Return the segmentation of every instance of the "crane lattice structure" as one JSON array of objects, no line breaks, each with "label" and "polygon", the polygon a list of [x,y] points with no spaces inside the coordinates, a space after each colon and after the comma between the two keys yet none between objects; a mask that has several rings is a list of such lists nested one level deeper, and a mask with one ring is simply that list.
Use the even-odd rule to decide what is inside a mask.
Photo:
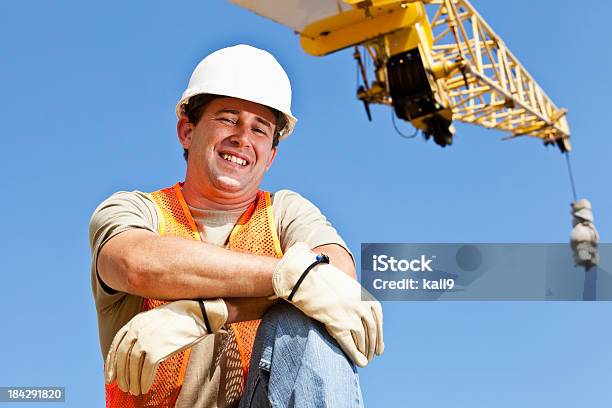
[{"label": "crane lattice structure", "polygon": [[452,75],[443,79],[449,96],[454,118],[461,121],[478,125],[510,132],[514,137],[526,135],[540,138],[546,143],[556,143],[564,150],[569,150],[569,129],[565,115],[567,110],[558,108],[506,46],[503,41],[477,12],[467,0],[435,0],[427,3],[437,8],[431,21],[431,26],[435,35],[430,56],[432,66],[449,65],[456,65],[460,68]]}]

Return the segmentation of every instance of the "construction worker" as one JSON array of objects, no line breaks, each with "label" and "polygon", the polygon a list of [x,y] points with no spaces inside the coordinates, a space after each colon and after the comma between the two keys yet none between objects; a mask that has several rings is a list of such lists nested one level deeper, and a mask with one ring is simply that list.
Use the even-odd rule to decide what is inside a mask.
[{"label": "construction worker", "polygon": [[243,44],[210,53],[195,69],[177,107],[177,133],[188,163],[184,182],[149,194],[137,191],[115,193],[99,205],[91,218],[92,286],[97,312],[102,353],[104,357],[107,407],[223,407],[236,406],[359,407],[363,405],[355,364],[362,367],[384,350],[381,306],[356,283],[354,260],[343,240],[315,205],[291,190],[281,190],[272,194],[259,190],[260,182],[276,156],[279,142],[290,135],[297,121],[290,111],[291,89],[287,74],[270,53]]}]

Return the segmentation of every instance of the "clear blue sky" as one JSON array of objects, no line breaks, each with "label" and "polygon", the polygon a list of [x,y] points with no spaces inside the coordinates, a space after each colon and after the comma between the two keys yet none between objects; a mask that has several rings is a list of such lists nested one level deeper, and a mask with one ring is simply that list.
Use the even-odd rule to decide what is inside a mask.
[{"label": "clear blue sky", "polygon": [[[294,86],[294,112],[300,121],[293,136],[282,145],[263,187],[270,189],[291,188],[317,203],[357,254],[361,242],[567,242],[571,228],[569,185],[563,155],[535,140],[499,141],[503,134],[460,124],[455,144],[446,150],[420,140],[403,140],[393,131],[388,108],[373,108],[374,123],[368,123],[360,102],[355,99],[355,69],[350,50],[319,59],[304,54],[292,31],[222,1],[133,1],[88,2],[60,1],[0,2],[0,116],[2,193],[1,290],[0,386],[51,385],[66,386],[68,407],[102,406],[104,397],[102,364],[90,283],[90,257],[87,238],[88,219],[96,205],[114,191],[138,189],[151,192],[183,178],[184,165],[175,131],[174,106],[197,62],[212,50],[244,42],[272,51],[286,68]],[[611,406],[612,304],[499,302],[431,303],[385,302],[386,353],[360,373],[368,407],[607,407]],[[498,2],[474,0],[475,6],[558,105],[568,108],[575,152],[572,156],[579,196],[591,198],[602,241],[609,242],[612,225],[610,113],[612,58],[609,54],[611,2],[527,1]]]}]

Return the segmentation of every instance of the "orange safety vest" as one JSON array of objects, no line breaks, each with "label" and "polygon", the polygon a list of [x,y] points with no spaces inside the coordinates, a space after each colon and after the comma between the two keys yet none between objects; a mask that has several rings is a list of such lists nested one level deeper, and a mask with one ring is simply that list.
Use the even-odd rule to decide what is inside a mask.
[{"label": "orange safety vest", "polygon": [[[270,193],[259,190],[256,198],[239,219],[229,237],[228,249],[236,251],[276,257],[283,257],[272,214]],[[191,349],[189,348],[172,356],[160,364],[150,391],[145,395],[135,396],[121,391],[116,382],[106,385],[106,406],[116,408],[147,407],[174,407],[184,380]],[[181,182],[175,185],[149,194],[150,198],[156,203],[161,220],[159,230],[160,235],[179,236],[201,241],[200,235],[181,192]],[[245,383],[254,339],[260,320],[232,323],[229,329],[235,340],[240,356],[243,374],[242,378],[241,393]],[[141,311],[146,311],[169,302],[144,298]]]}]

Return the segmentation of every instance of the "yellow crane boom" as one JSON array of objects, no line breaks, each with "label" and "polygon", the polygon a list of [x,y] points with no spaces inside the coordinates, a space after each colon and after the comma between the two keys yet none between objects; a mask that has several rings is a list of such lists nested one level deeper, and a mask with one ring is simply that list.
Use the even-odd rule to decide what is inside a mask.
[{"label": "yellow crane boom", "polygon": [[[467,0],[311,0],[307,5],[297,0],[231,0],[239,5],[294,29],[300,36],[303,49],[313,55],[321,56],[353,46],[363,80],[356,96],[364,102],[369,115],[368,104],[377,103],[393,106],[396,116],[410,122],[441,146],[451,145],[454,132],[452,122],[456,120],[509,132],[511,137],[528,136],[542,139],[545,144],[556,144],[563,152],[571,150],[569,140],[570,134],[566,116],[567,111],[556,106],[494,31]],[[373,80],[368,80],[363,58],[372,58],[374,69]]]}]

